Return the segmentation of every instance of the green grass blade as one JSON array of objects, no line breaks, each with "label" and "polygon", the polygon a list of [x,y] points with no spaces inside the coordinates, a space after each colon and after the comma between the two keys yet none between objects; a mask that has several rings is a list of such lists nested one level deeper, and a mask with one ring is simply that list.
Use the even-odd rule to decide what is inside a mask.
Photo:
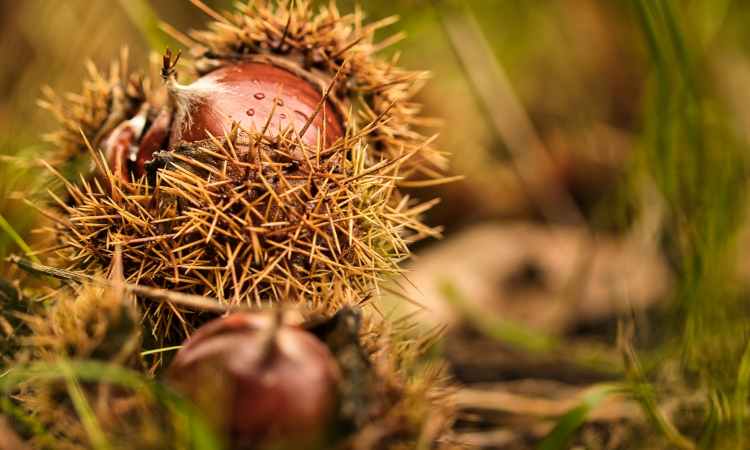
[{"label": "green grass blade", "polygon": [[486,314],[471,305],[464,297],[450,280],[442,280],[438,286],[443,298],[470,324],[478,331],[488,338],[507,344],[516,349],[538,355],[547,355],[564,350],[565,359],[581,367],[585,367],[600,372],[618,376],[623,370],[621,359],[613,357],[609,348],[590,345],[579,345],[559,339],[516,322],[502,319],[492,314]]},{"label": "green grass blade", "polygon": [[167,347],[166,347],[148,350],[141,352],[140,356],[146,356],[165,352],[177,350],[181,349],[184,346],[180,345],[175,346]]},{"label": "green grass blade", "polygon": [[36,263],[40,262],[38,258],[33,254],[33,250],[31,248],[23,239],[20,235],[14,228],[5,218],[1,213],[0,215],[0,227],[8,236],[26,255],[30,259]]},{"label": "green grass blade", "polygon": [[9,393],[24,383],[33,382],[48,382],[75,377],[77,382],[106,383],[126,388],[135,392],[149,392],[172,412],[175,421],[180,423],[185,435],[180,437],[186,440],[190,448],[197,450],[220,450],[224,448],[219,438],[193,405],[167,387],[150,379],[139,373],[116,365],[95,361],[70,360],[62,363],[39,362],[13,368],[0,379],[0,404],[6,412],[15,406],[9,401]]},{"label": "green grass blade", "polygon": [[112,449],[105,434],[101,428],[95,415],[81,387],[67,363],[59,363],[64,375],[69,396],[73,404],[75,410],[82,424],[92,446],[95,450],[107,450]]},{"label": "green grass blade", "polygon": [[580,404],[569,411],[560,418],[554,428],[543,440],[537,447],[538,450],[563,450],[568,449],[571,440],[574,434],[587,420],[590,413],[597,408],[606,397],[621,390],[621,386],[610,384],[605,384],[594,387],[588,392],[584,396]]},{"label": "green grass blade", "polygon": [[559,342],[553,338],[519,324],[482,313],[472,308],[454,284],[446,279],[440,283],[439,289],[443,297],[450,305],[454,307],[480,331],[487,336],[509,344],[520,349],[536,352],[543,352],[550,351],[560,346]]}]

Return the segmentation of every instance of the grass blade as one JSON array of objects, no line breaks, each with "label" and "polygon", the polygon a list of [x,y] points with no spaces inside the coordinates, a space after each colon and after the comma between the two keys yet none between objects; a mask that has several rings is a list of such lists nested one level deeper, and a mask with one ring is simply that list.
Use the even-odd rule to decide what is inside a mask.
[{"label": "grass blade", "polygon": [[504,342],[521,349],[534,352],[547,352],[559,347],[560,343],[553,338],[525,327],[519,324],[481,313],[472,308],[454,284],[446,279],[440,283],[440,291],[443,297],[450,305],[454,307],[486,336]]},{"label": "grass blade", "polygon": [[[176,422],[180,423],[185,436],[178,436],[190,443],[190,448],[198,450],[220,450],[224,448],[219,439],[194,406],[166,386],[156,382],[135,371],[107,363],[95,361],[70,360],[63,362],[55,363],[39,362],[24,366],[16,366],[0,378],[0,404],[4,410],[13,409],[15,405],[9,400],[9,393],[24,383],[33,382],[49,382],[74,377],[77,382],[107,383],[138,392],[150,392],[162,404],[168,407]],[[83,403],[77,406],[87,408]],[[71,393],[76,396],[75,390]]]},{"label": "grass blade", "polygon": [[0,227],[10,238],[30,259],[36,263],[40,262],[33,252],[29,245],[26,243],[20,235],[14,228],[5,218],[1,213],[0,216]]},{"label": "grass blade", "polygon": [[140,356],[145,356],[171,351],[178,350],[182,348],[184,346],[180,345],[176,345],[178,346],[173,346],[154,349],[148,350],[141,352]]},{"label": "grass blade", "polygon": [[569,448],[569,444],[575,432],[587,421],[589,414],[599,406],[604,399],[610,395],[621,391],[621,387],[617,385],[607,384],[593,387],[590,391],[585,394],[580,404],[569,411],[560,418],[554,428],[544,439],[537,448],[539,450],[564,450]]},{"label": "grass blade", "polygon": [[80,385],[69,367],[66,363],[60,363],[61,368],[64,375],[69,396],[73,404],[75,410],[82,424],[92,446],[95,450],[109,450],[111,446],[108,441],[105,434],[101,428],[95,415]]}]

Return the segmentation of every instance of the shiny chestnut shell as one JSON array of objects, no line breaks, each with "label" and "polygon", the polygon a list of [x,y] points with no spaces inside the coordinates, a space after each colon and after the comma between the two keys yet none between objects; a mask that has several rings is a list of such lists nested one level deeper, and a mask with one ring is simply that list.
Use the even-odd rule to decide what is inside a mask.
[{"label": "shiny chestnut shell", "polygon": [[172,118],[171,112],[167,109],[162,109],[156,116],[153,123],[148,124],[148,128],[143,132],[146,122],[145,117],[141,114],[122,122],[107,135],[102,144],[107,163],[114,176],[125,182],[131,181],[131,177],[138,179],[146,174],[146,163],[151,160],[154,153],[166,146]]},{"label": "shiny chestnut shell", "polygon": [[138,131],[130,119],[121,123],[108,135],[103,144],[104,154],[109,168],[114,176],[124,181],[129,181],[130,176],[128,168],[128,163],[131,154],[137,145]]},{"label": "shiny chestnut shell", "polygon": [[327,347],[314,335],[300,328],[282,324],[275,328],[273,317],[259,314],[237,313],[213,321],[200,328],[177,354],[168,371],[168,380],[179,390],[190,398],[231,436],[233,445],[243,447],[281,438],[286,442],[310,441],[322,436],[336,409],[339,375],[337,364]]},{"label": "shiny chestnut shell", "polygon": [[167,109],[162,109],[156,117],[148,130],[143,136],[139,144],[137,154],[134,163],[134,173],[136,177],[140,177],[146,174],[146,165],[152,158],[154,153],[166,147],[172,118],[171,110]]},{"label": "shiny chestnut shell", "polygon": [[333,103],[327,99],[317,114],[315,112],[322,98],[322,94],[313,84],[288,70],[265,63],[243,62],[222,67],[211,72],[186,87],[186,91],[192,89],[201,96],[199,101],[192,102],[185,117],[190,118],[174,126],[171,134],[170,147],[181,141],[196,141],[207,139],[211,135],[221,137],[231,130],[233,123],[238,123],[244,130],[262,132],[271,116],[270,122],[266,131],[267,135],[274,136],[291,126],[298,132],[302,131],[309,119],[315,117],[301,139],[306,145],[317,145],[319,134],[323,139],[323,146],[330,145],[344,135],[344,127]]}]

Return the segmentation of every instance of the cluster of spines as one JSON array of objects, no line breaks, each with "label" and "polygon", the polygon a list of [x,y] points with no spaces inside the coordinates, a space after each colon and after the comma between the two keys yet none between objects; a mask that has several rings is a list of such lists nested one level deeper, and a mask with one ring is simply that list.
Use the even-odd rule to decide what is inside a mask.
[{"label": "cluster of spines", "polygon": [[116,247],[121,246],[128,280],[213,297],[226,304],[267,304],[284,298],[333,312],[342,306],[340,290],[366,295],[374,293],[384,276],[399,274],[398,262],[409,255],[407,241],[437,234],[418,220],[429,204],[414,204],[407,196],[394,203],[399,161],[385,161],[368,167],[366,146],[340,147],[326,155],[304,152],[304,162],[285,160],[295,142],[277,138],[274,151],[259,135],[251,147],[239,150],[232,139],[211,140],[184,146],[159,156],[166,159],[164,168],[158,170],[152,187],[146,178],[134,183],[122,183],[107,170],[108,182],[66,183],[71,204],[58,203],[67,215],[59,221],[66,257],[72,267],[90,270],[108,264]]}]

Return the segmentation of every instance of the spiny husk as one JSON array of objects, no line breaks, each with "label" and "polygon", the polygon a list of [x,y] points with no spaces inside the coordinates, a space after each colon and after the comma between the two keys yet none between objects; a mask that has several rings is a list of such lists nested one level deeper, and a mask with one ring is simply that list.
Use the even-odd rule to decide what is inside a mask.
[{"label": "spiny husk", "polygon": [[[325,302],[331,312],[342,306],[337,299],[352,298],[358,303],[377,292],[377,281],[400,272],[397,264],[410,255],[406,244],[438,233],[420,223],[418,217],[434,203],[418,204],[398,192],[398,183],[418,172],[433,174],[441,159],[429,139],[414,131],[419,107],[410,101],[425,75],[396,68],[394,62],[373,57],[385,45],[373,43],[374,30],[393,22],[389,20],[363,26],[361,13],[342,16],[332,5],[314,14],[306,1],[291,7],[250,2],[223,16],[211,11],[216,20],[207,31],[193,33],[193,52],[198,59],[192,67],[196,75],[239,60],[259,60],[286,68],[319,85],[344,116],[345,137],[325,148],[304,146],[294,130],[281,130],[274,137],[241,129],[221,140],[173,146],[162,158],[162,167],[154,179],[119,183],[100,160],[98,178],[67,184],[69,199],[58,201],[61,212],[54,231],[64,248],[56,265],[85,270],[108,266],[115,244],[121,244],[128,281],[214,297],[223,303],[254,304],[289,300],[314,306]],[[189,312],[170,306],[161,306],[146,312],[153,319],[155,335],[165,336],[173,329],[183,338],[196,323]],[[105,127],[96,132],[84,131],[75,144],[90,142],[95,153]],[[98,83],[100,95],[113,99],[122,82]],[[116,116],[112,107],[107,124]],[[144,97],[158,97],[157,93],[145,93]],[[141,84],[144,93],[149,84]]]},{"label": "spiny husk", "polygon": [[[129,282],[152,285],[215,298],[222,304],[257,305],[279,302],[291,302],[335,312],[346,302],[358,302],[376,290],[381,277],[399,273],[398,262],[408,255],[407,242],[436,233],[419,222],[418,217],[430,204],[415,205],[395,190],[401,159],[367,165],[368,149],[361,143],[351,146],[338,145],[323,152],[304,151],[301,161],[290,156],[301,144],[285,137],[271,141],[261,136],[238,132],[236,137],[224,141],[212,140],[186,145],[159,156],[165,167],[157,171],[153,186],[146,179],[133,183],[123,183],[110,173],[105,183],[67,184],[71,204],[59,203],[68,214],[59,221],[59,233],[66,249],[63,255],[73,267],[91,270],[108,265],[117,246],[122,248],[125,277]],[[191,330],[189,313],[162,305],[148,312],[155,314],[156,335],[167,334],[171,325],[161,322],[178,318],[186,335]]]},{"label": "spiny husk", "polygon": [[33,359],[52,361],[60,358],[99,359],[118,362],[131,365],[137,363],[137,355],[140,349],[141,319],[133,299],[129,299],[124,293],[111,288],[91,286],[64,288],[55,291],[51,296],[51,305],[45,308],[41,314],[22,316],[31,331],[31,335],[25,338],[25,347],[34,350]]}]

